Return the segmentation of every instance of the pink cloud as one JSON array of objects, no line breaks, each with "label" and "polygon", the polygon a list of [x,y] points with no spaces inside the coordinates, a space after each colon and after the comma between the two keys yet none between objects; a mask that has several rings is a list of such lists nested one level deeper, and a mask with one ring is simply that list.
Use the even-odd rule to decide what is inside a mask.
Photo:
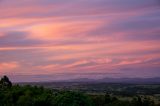
[{"label": "pink cloud", "polygon": [[1,75],[3,73],[9,73],[14,70],[18,68],[20,66],[18,62],[2,62],[4,63],[0,63],[0,71]]},{"label": "pink cloud", "polygon": [[[0,4],[0,55],[0,73],[19,74],[31,75],[42,74],[68,73],[72,72],[76,73],[81,72],[85,73],[92,72],[99,73],[97,72],[107,73],[115,72],[125,74],[128,72],[133,71],[132,73],[137,70],[145,69],[144,72],[147,70],[146,67],[152,71],[152,69],[158,70],[158,68],[160,57],[159,26],[160,28],[159,19],[159,12],[158,7],[153,0],[132,1],[122,0],[115,1],[109,0],[93,0],[95,1],[75,0],[70,1],[62,0],[28,0],[16,1],[3,0]],[[123,69],[128,69],[124,73]]]}]

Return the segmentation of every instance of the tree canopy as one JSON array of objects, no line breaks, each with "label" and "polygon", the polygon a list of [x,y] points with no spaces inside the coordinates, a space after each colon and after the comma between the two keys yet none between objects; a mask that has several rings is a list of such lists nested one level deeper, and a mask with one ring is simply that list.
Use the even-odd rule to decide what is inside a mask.
[{"label": "tree canopy", "polygon": [[13,85],[7,76],[3,76],[0,81],[0,106],[157,106],[152,99],[145,97],[138,96],[129,101],[130,100],[120,100],[116,97],[107,93],[104,95],[91,95],[84,93],[72,91],[65,91],[49,89],[41,87],[28,85],[23,86],[17,85]]},{"label": "tree canopy", "polygon": [[0,87],[1,89],[10,88],[12,87],[12,83],[7,76],[3,76],[0,81]]}]

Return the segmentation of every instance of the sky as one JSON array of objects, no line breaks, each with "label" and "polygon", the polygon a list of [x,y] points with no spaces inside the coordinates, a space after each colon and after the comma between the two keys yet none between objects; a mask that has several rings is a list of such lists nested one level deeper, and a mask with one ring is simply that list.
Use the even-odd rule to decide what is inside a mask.
[{"label": "sky", "polygon": [[0,76],[6,75],[10,76],[13,81],[37,81],[58,80],[62,80],[80,78],[92,78],[115,77],[125,78],[146,77],[160,77],[160,0],[0,0]]}]

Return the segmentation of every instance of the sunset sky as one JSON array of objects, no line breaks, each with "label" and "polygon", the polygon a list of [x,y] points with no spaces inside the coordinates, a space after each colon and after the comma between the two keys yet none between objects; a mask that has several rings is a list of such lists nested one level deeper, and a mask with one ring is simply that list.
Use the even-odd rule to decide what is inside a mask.
[{"label": "sunset sky", "polygon": [[132,77],[160,77],[160,0],[0,0],[0,76],[7,75],[11,77],[13,81],[39,81],[67,79],[82,78],[92,78],[115,77],[129,78]]}]

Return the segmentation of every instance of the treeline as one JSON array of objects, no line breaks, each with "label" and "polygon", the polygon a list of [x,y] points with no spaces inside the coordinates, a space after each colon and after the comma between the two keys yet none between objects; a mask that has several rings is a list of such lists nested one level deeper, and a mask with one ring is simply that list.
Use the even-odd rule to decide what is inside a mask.
[{"label": "treeline", "polygon": [[0,81],[0,106],[160,106],[160,104],[155,104],[153,100],[149,98],[143,97],[138,96],[133,98],[132,100],[119,100],[118,98],[106,93],[105,95],[88,95],[83,93],[70,91],[60,91],[49,89],[44,88],[42,87],[32,86],[26,85],[28,86],[23,86],[15,85],[13,86],[11,82],[7,76],[4,76]]}]

